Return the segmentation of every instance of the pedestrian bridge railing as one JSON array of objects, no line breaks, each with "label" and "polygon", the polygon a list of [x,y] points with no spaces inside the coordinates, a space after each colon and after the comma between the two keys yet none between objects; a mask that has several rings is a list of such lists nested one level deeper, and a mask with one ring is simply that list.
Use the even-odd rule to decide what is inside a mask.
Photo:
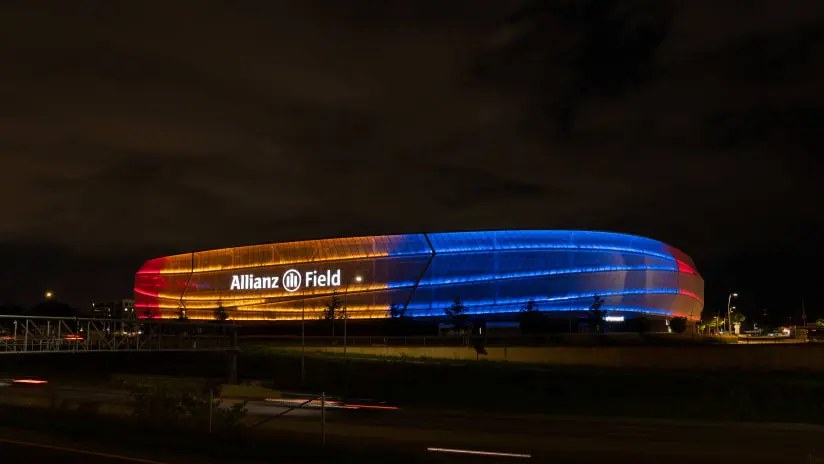
[{"label": "pedestrian bridge railing", "polygon": [[0,354],[55,353],[173,351],[237,351],[236,325],[229,323],[193,321],[131,319],[127,320],[63,317],[51,317],[0,315]]}]

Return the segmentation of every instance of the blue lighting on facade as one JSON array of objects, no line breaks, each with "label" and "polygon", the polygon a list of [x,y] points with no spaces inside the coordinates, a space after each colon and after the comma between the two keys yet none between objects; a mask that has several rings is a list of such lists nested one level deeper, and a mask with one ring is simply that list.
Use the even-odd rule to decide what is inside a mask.
[{"label": "blue lighting on facade", "polygon": [[588,273],[625,271],[643,271],[648,270],[671,271],[678,271],[677,266],[604,266],[598,267],[567,269],[552,269],[543,271],[519,272],[492,274],[488,274],[458,278],[424,279],[420,281],[419,286],[430,286],[489,281],[496,280],[516,279],[532,277],[542,277],[558,275],[570,275]]},{"label": "blue lighting on facade", "polygon": [[667,259],[675,262],[675,258],[666,251],[666,245],[653,240],[634,236],[600,232],[524,230],[526,231],[501,231],[442,233],[426,234],[435,253],[451,253],[534,249],[539,250],[593,250],[643,254]]},{"label": "blue lighting on facade", "polygon": [[[602,297],[609,297],[633,295],[651,295],[658,294],[681,295],[680,289],[671,288],[659,288],[649,289],[643,288],[641,289],[626,289],[618,291],[590,292],[557,296],[537,296],[491,300],[472,300],[463,302],[470,310],[474,307],[496,306],[509,305],[523,305],[531,300],[538,304],[541,310],[540,303],[548,303],[569,301],[585,299],[593,299],[596,295]],[[453,304],[454,300],[450,300],[432,301],[428,304],[409,304],[408,310],[418,311],[425,310],[429,312],[436,311],[442,312]],[[520,311],[521,306],[518,306],[515,312]],[[553,308],[548,308],[545,310],[556,310]]]},{"label": "blue lighting on facade", "polygon": [[698,275],[693,278],[684,277],[684,262],[693,267],[688,257],[661,242],[641,237],[603,232],[526,230],[413,234],[394,240],[398,248],[390,248],[390,256],[415,254],[429,256],[428,262],[421,264],[416,276],[407,275],[388,278],[385,286],[390,289],[412,288],[405,306],[414,317],[443,316],[444,310],[452,304],[455,297],[460,297],[470,314],[518,313],[527,301],[534,300],[543,311],[586,311],[589,306],[581,301],[598,295],[606,298],[611,310],[632,313],[644,313],[669,316],[676,313],[660,306],[679,307],[679,314],[699,314],[703,303],[703,282]]},{"label": "blue lighting on facade", "polygon": [[425,234],[407,234],[403,235],[391,236],[391,244],[388,250],[389,256],[429,255],[433,253]]}]

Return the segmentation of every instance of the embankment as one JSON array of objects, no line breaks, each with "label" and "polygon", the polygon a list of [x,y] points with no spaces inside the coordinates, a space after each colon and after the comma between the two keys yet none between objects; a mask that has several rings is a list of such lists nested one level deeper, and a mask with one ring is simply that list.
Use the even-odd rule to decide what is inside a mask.
[{"label": "embankment", "polygon": [[[491,361],[568,367],[572,366],[616,368],[774,370],[774,371],[797,370],[824,372],[824,344],[799,344],[795,345],[727,345],[656,347],[635,346],[621,347],[487,347],[480,349],[472,347],[357,346],[346,348],[347,354],[352,356],[412,359],[432,359],[470,361]],[[302,350],[300,346],[280,346],[248,343],[246,349],[251,352],[298,353]],[[344,348],[340,346],[324,347],[305,347],[306,353],[310,355],[317,354],[344,355]]]}]

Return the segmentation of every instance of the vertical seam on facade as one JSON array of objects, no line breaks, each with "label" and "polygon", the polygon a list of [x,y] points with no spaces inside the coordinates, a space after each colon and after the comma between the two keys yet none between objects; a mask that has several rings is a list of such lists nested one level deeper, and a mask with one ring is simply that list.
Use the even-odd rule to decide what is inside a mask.
[{"label": "vertical seam on facade", "polygon": [[406,313],[408,306],[413,298],[414,294],[418,287],[420,282],[425,275],[429,268],[435,256],[436,252],[429,239],[427,234],[424,233],[423,235],[425,239],[430,250],[430,255],[428,260],[421,273],[418,277],[414,284],[404,305],[404,314]]},{"label": "vertical seam on facade", "polygon": [[191,267],[188,279],[186,285],[181,294],[179,301],[182,306],[184,310],[187,310],[184,300],[186,291],[187,292],[190,285],[194,270],[194,257],[195,253],[193,251],[191,254]]}]

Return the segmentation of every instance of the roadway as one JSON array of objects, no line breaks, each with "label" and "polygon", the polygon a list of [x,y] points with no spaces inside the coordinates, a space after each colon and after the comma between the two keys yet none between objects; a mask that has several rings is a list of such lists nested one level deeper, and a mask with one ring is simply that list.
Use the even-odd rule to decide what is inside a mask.
[{"label": "roadway", "polygon": [[[497,414],[471,411],[330,409],[327,415],[327,439],[330,444],[342,444],[348,441],[369,442],[411,453],[431,448],[473,450],[524,455],[538,461],[561,459],[565,462],[588,462],[621,458],[641,462],[713,462],[717,461],[757,463],[766,462],[811,462],[820,457],[824,463],[824,452],[820,452],[818,444],[824,431],[822,426],[799,424],[697,421],[644,418],[573,416],[555,416],[539,414]],[[258,426],[263,429],[317,436],[320,431],[318,409],[310,409],[290,412]],[[250,423],[260,423],[262,418],[275,416],[284,412],[285,407],[269,402],[249,402]],[[480,456],[444,455],[442,459],[476,459]],[[506,461],[519,461],[523,458],[512,457],[507,457]],[[428,458],[435,458],[436,452],[427,452]]]},{"label": "roadway", "polygon": [[[471,411],[395,409],[366,404],[351,409],[339,403],[331,403],[326,415],[327,444],[343,448],[374,448],[378,451],[412,457],[418,462],[540,462],[585,462],[627,460],[634,462],[714,462],[781,463],[824,462],[824,452],[819,451],[820,436],[824,436],[824,427],[804,424],[725,422],[616,417],[558,416],[539,414],[513,414]],[[246,425],[260,432],[282,437],[289,436],[313,446],[319,444],[321,435],[320,410],[317,406],[287,412],[294,399],[282,399],[277,401],[249,401]],[[45,448],[25,449],[17,445],[0,442],[0,453],[0,462],[6,462],[5,456],[23,456],[29,459],[55,455],[63,462],[127,462],[120,457],[96,456],[77,457],[66,451]],[[124,393],[108,389],[62,389],[62,397],[111,402],[124,399]],[[426,450],[430,448],[506,453],[513,456],[481,456]],[[161,461],[175,464],[182,461]],[[235,401],[226,399],[227,406]]]},{"label": "roadway", "polygon": [[0,461],[5,462],[59,462],[63,464],[165,464],[171,463],[123,455],[101,452],[86,449],[72,448],[50,445],[45,443],[25,442],[0,438]]}]

